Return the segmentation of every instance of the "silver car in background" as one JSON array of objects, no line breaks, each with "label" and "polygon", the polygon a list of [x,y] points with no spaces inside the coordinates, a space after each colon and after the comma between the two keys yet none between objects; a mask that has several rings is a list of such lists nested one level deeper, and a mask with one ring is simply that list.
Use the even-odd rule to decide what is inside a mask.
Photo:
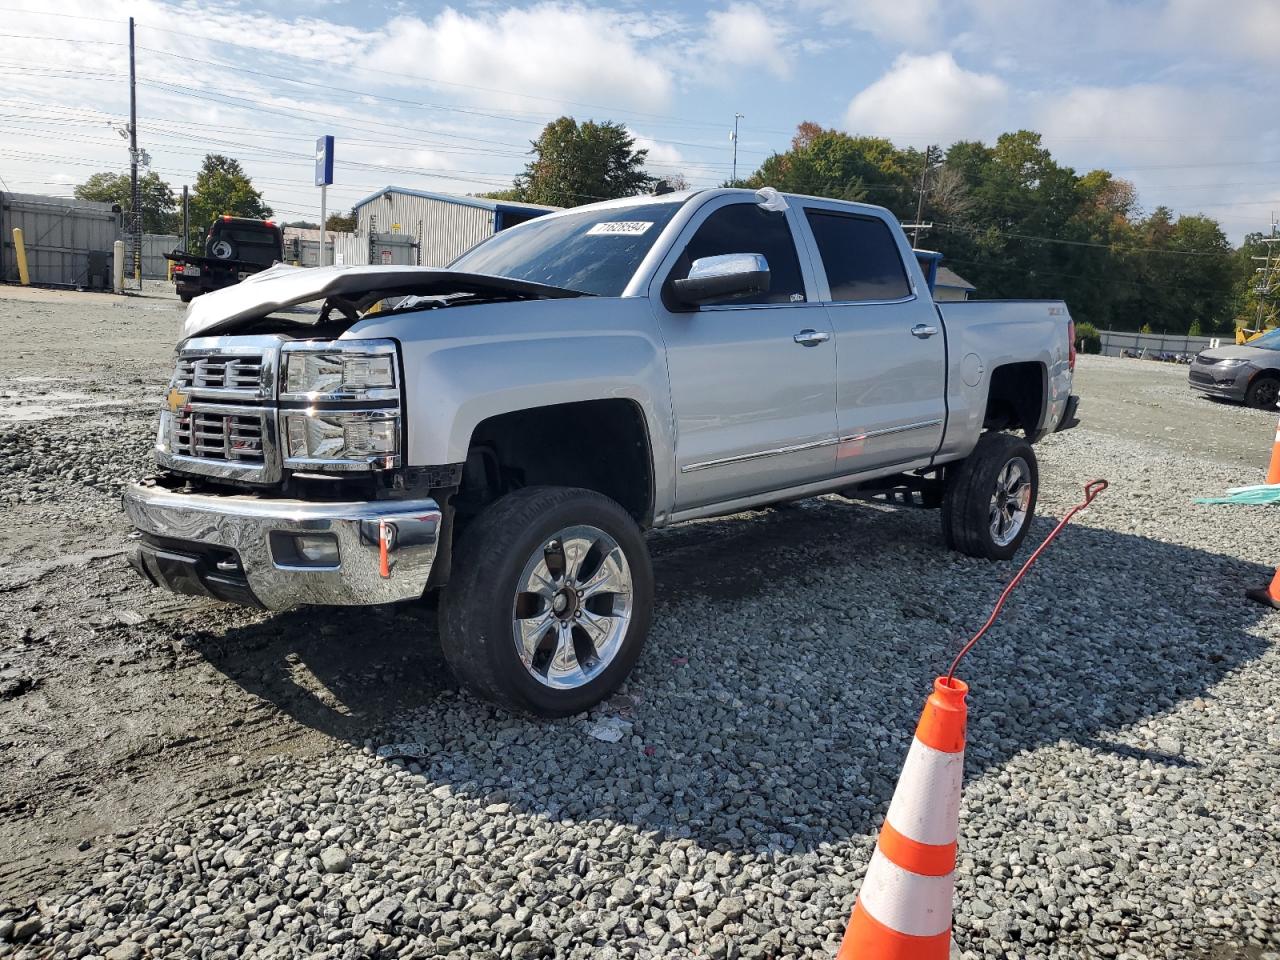
[{"label": "silver car in background", "polygon": [[1273,409],[1280,398],[1280,328],[1242,345],[1233,344],[1201,351],[1192,362],[1189,373],[1189,385],[1192,390],[1211,396],[1241,402],[1258,409]]}]

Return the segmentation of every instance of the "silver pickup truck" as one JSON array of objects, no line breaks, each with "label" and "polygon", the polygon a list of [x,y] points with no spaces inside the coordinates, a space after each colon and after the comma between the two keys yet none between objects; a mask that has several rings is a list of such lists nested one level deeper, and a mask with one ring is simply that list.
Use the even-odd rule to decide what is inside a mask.
[{"label": "silver pickup truck", "polygon": [[275,268],[194,301],[188,312],[155,442],[156,473],[127,489],[123,505],[136,530],[132,562],[154,585],[275,610],[302,604],[382,604],[439,591],[440,636],[448,662],[468,688],[509,707],[547,717],[580,712],[608,695],[633,668],[650,625],[653,583],[645,529],[835,491],[940,508],[945,543],[972,556],[1007,560],[1020,546],[1035,510],[1038,476],[1032,442],[1075,423],[1071,320],[1062,302],[934,302],[912,250],[892,214],[875,206],[759,191],[716,189],[606,202],[547,215],[501,232],[442,269],[393,267]]}]

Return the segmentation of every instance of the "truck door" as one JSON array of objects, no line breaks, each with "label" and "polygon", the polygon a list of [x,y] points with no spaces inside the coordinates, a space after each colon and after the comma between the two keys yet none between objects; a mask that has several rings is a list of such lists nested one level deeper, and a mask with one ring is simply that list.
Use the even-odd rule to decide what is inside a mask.
[{"label": "truck door", "polygon": [[[835,356],[831,321],[817,297],[809,259],[796,254],[794,210],[767,211],[751,200],[730,196],[709,200],[690,220],[654,276],[649,294],[666,347],[676,429],[676,510],[689,509],[824,479],[832,475],[835,447]],[[694,259],[730,253],[761,253],[768,262],[772,282],[767,293],[687,310],[670,298],[670,282],[686,276]]]},{"label": "truck door", "polygon": [[901,230],[870,210],[865,215],[834,204],[806,203],[802,211],[808,242],[813,243],[815,265],[820,265],[818,281],[836,336],[836,403],[839,437],[836,470],[839,475],[910,462],[932,456],[941,443],[945,419],[946,337],[938,314]]}]

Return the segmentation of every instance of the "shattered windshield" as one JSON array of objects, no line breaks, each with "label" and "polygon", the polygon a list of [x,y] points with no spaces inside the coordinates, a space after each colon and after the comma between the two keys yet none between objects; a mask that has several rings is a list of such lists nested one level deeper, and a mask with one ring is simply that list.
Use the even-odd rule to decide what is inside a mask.
[{"label": "shattered windshield", "polygon": [[666,203],[647,203],[607,209],[591,209],[532,220],[501,232],[479,244],[450,264],[450,270],[524,280],[600,296],[619,296],[661,232],[684,201]]}]

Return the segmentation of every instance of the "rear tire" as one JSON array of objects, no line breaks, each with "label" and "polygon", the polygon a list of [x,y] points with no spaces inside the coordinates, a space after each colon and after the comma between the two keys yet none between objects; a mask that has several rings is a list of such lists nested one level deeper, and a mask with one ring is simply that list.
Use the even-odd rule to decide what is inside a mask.
[{"label": "rear tire", "polygon": [[1252,408],[1271,410],[1276,408],[1277,402],[1280,397],[1280,380],[1273,376],[1259,375],[1250,383],[1245,396],[1245,403]]},{"label": "rear tire", "polygon": [[948,466],[942,505],[942,525],[947,546],[967,555],[995,560],[1007,560],[1015,555],[1030,528],[1038,496],[1038,464],[1031,444],[1024,439],[1003,433],[989,432],[982,435],[972,454],[959,464]]},{"label": "rear tire", "polygon": [[440,599],[439,620],[443,654],[461,683],[476,694],[513,710],[545,717],[562,717],[586,711],[612,693],[630,673],[643,647],[651,620],[653,580],[647,547],[636,522],[616,502],[594,491],[567,487],[531,487],[512,492],[490,505],[464,532],[455,548],[451,578]]}]

